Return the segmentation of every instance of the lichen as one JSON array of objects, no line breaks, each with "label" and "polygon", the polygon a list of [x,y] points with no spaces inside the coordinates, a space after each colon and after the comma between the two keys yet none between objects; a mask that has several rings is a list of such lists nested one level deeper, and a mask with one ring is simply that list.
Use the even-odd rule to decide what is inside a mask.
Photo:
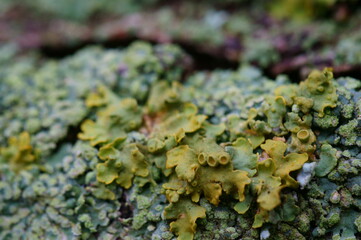
[{"label": "lichen", "polygon": [[[47,106],[59,117],[59,125],[53,128],[53,122],[45,119],[46,128],[39,129],[35,118],[30,118],[26,125],[32,131],[10,139],[7,147],[1,148],[0,177],[0,218],[0,238],[18,239],[22,236],[37,239],[57,237],[87,239],[172,239],[176,235],[181,239],[258,239],[262,233],[269,232],[269,239],[322,239],[331,236],[336,239],[358,238],[360,229],[360,176],[361,166],[359,146],[358,101],[359,85],[350,79],[340,79],[336,84],[329,69],[312,72],[305,82],[290,85],[283,77],[270,82],[256,68],[244,66],[236,71],[216,71],[212,73],[195,73],[183,84],[177,82],[180,76],[175,63],[179,49],[153,47],[143,43],[132,46],[125,52],[103,52],[115,61],[103,72],[111,74],[103,81],[96,81],[82,90],[83,83],[74,81],[68,86],[53,91],[58,95],[51,103],[68,97],[69,91],[82,110],[79,115],[72,113],[71,103],[64,104],[66,115],[52,105]],[[51,148],[37,148],[41,142],[37,134],[58,134],[83,121],[75,146],[62,145],[60,134],[51,141],[62,146],[56,154],[51,154]],[[37,72],[42,89],[44,81],[58,68],[68,68],[77,61],[70,59],[51,64]],[[15,173],[12,168],[12,162],[34,162],[38,163]],[[4,119],[12,119],[16,132],[20,132],[23,127],[17,119],[9,113]],[[39,108],[32,98],[30,108],[25,115],[36,116]],[[73,73],[67,76],[80,77],[74,65]],[[167,58],[159,51],[165,51],[174,57]],[[9,97],[4,105],[16,102]],[[88,50],[96,54],[103,55],[100,50]],[[89,55],[77,55],[83,61]],[[93,72],[102,69],[94,65]],[[11,136],[7,131],[4,140]],[[62,126],[68,117],[72,119]],[[114,71],[120,65],[122,69]]]},{"label": "lichen", "polygon": [[[195,105],[185,101],[189,96],[180,94],[183,90],[181,86],[161,81],[153,84],[147,101],[143,107],[131,99],[118,100],[114,97],[99,110],[94,125],[98,123],[105,136],[109,132],[118,137],[108,137],[101,141],[92,142],[93,138],[83,134],[78,136],[84,140],[90,140],[91,146],[102,145],[99,149],[99,158],[107,162],[97,164],[97,179],[107,184],[115,181],[125,188],[131,188],[133,176],[147,177],[155,167],[160,168],[165,176],[169,176],[169,181],[163,184],[164,192],[172,207],[176,207],[179,201],[192,201],[196,203],[203,197],[213,204],[218,205],[223,192],[232,196],[239,201],[235,208],[239,213],[247,213],[251,198],[245,197],[246,187],[250,183],[259,205],[259,211],[255,216],[253,227],[260,227],[265,222],[269,221],[269,213],[281,204],[281,190],[287,187],[298,188],[298,182],[290,176],[291,172],[301,169],[316,148],[312,145],[316,139],[311,129],[312,118],[310,113],[313,101],[323,101],[322,96],[315,98],[305,86],[310,82],[315,84],[329,73],[325,71],[324,75],[312,73],[305,83],[300,85],[300,93],[302,97],[298,97],[296,91],[290,94],[276,91],[284,96],[268,97],[260,109],[250,108],[246,121],[237,124],[244,124],[239,130],[240,137],[230,146],[220,145],[208,136],[216,137],[221,135],[230,128],[236,127],[234,123],[220,127],[216,134],[207,134],[207,130],[214,132],[214,127],[206,120],[207,116],[199,114]],[[134,144],[126,145],[126,135],[138,129],[145,134],[146,143],[141,141]],[[173,229],[180,238],[193,238],[195,229],[192,222],[191,230],[178,225]],[[291,133],[290,144],[285,143],[283,139],[276,137],[285,135]],[[290,107],[294,104],[300,106],[304,116]],[[259,147],[265,151],[260,155],[254,154],[253,150]],[[276,139],[268,139],[262,144],[271,132]],[[128,128],[128,119],[137,122]],[[133,146],[132,154],[125,150],[128,146]],[[119,100],[119,110],[115,111],[114,104]],[[313,109],[321,114],[325,107]],[[263,116],[265,120],[255,120],[257,116]],[[144,181],[138,178],[136,182],[144,185]],[[334,89],[331,83],[327,82],[329,89]],[[294,151],[284,156],[287,149]],[[133,103],[132,107],[127,107],[126,103]],[[335,107],[326,102],[327,107]],[[330,81],[329,77],[324,81]]]},{"label": "lichen", "polygon": [[185,240],[192,239],[194,234],[196,230],[196,223],[195,223],[198,218],[202,218],[206,217],[204,208],[195,204],[190,200],[185,200],[181,199],[175,203],[171,203],[165,210],[164,214],[166,219],[178,219],[170,224],[171,231],[173,231],[179,236],[178,240]]},{"label": "lichen", "polygon": [[323,177],[327,175],[337,164],[336,149],[332,148],[331,145],[327,144],[325,144],[321,146],[320,155],[320,159],[315,169],[315,172],[316,176],[321,177]]},{"label": "lichen", "polygon": [[37,159],[37,152],[32,148],[30,136],[28,132],[23,132],[17,137],[10,137],[8,141],[8,146],[0,149],[0,157],[1,155],[0,162],[9,164],[14,171],[18,172],[22,170],[26,169],[30,167],[34,164]]}]

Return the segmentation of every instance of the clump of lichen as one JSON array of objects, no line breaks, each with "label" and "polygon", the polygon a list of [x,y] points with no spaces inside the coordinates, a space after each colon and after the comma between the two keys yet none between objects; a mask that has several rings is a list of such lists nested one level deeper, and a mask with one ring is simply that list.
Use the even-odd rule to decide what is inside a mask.
[{"label": "clump of lichen", "polygon": [[0,188],[0,219],[0,239],[21,239],[25,237],[33,239],[54,238],[61,236],[66,239],[75,238],[88,239],[94,237],[96,233],[101,239],[116,237],[120,232],[121,226],[118,222],[120,203],[114,200],[121,196],[123,190],[113,186],[106,186],[96,181],[94,169],[94,161],[97,151],[82,143],[78,143],[71,151],[69,146],[63,146],[59,152],[48,159],[49,163],[41,168],[34,167],[27,171],[15,173],[4,164],[1,165],[0,172],[1,181]]},{"label": "clump of lichen", "polygon": [[0,149],[1,162],[9,164],[14,171],[20,171],[34,164],[37,158],[36,153],[31,144],[30,136],[28,132],[23,132],[17,137],[10,137],[8,141],[8,146]]},{"label": "clump of lichen", "polygon": [[0,143],[4,146],[10,137],[15,137],[24,131],[29,132],[33,146],[44,156],[48,155],[56,148],[56,144],[69,133],[75,130],[81,121],[90,113],[84,102],[86,96],[101,85],[117,89],[124,95],[132,96],[141,101],[148,90],[151,83],[157,81],[158,77],[168,81],[178,81],[184,69],[182,63],[187,56],[177,47],[170,45],[161,45],[153,47],[145,43],[137,42],[124,51],[114,50],[103,50],[98,47],[91,47],[61,61],[48,61],[39,68],[36,59],[26,58],[13,65],[4,64],[1,68],[0,99],[0,109],[5,111],[0,116]]},{"label": "clump of lichen", "polygon": [[[84,114],[73,125],[82,121],[77,142],[73,147],[66,145],[52,155],[50,149],[39,148],[38,133],[47,134],[47,128],[33,132],[20,134],[19,138],[4,137],[5,146],[1,148],[0,175],[0,217],[5,220],[0,222],[1,238],[18,238],[22,235],[35,239],[61,236],[65,238],[132,239],[172,239],[176,235],[181,239],[256,239],[270,235],[270,239],[318,239],[330,234],[339,239],[355,238],[360,228],[359,204],[360,136],[359,117],[360,113],[359,82],[348,77],[334,81],[331,69],[315,70],[301,84],[290,84],[286,78],[281,76],[274,81],[268,80],[255,68],[244,66],[237,71],[216,71],[210,74],[197,72],[184,84],[179,83],[182,70],[176,63],[184,56],[176,47],[154,47],[139,42],[124,52],[114,52],[114,57],[107,56],[118,60],[104,69],[94,63],[92,73],[99,71],[98,77],[109,75],[104,81],[91,82],[91,86],[82,90],[82,83],[74,81],[74,87],[60,86],[55,92],[66,91],[53,102],[69,97],[79,102]],[[74,77],[87,75],[78,64],[67,59],[34,72],[43,74],[61,68],[64,74],[69,67]],[[21,91],[14,91],[14,97],[4,97],[20,109],[26,101],[38,107],[34,99],[20,100]],[[60,122],[69,118],[59,113]],[[96,50],[99,58],[105,57],[100,50]],[[16,115],[8,115],[5,119],[14,120]],[[63,125],[60,131],[66,131],[70,125]],[[17,163],[26,163],[26,167],[17,167]],[[54,138],[51,142],[58,143],[62,138]],[[10,80],[3,83],[10,90]],[[87,50],[80,57],[87,59]],[[160,54],[161,50],[170,55]]]},{"label": "clump of lichen", "polygon": [[[92,238],[113,239],[123,234],[124,230],[118,218],[128,218],[126,212],[127,206],[120,203],[123,191],[117,184],[106,185],[97,180],[98,150],[87,143],[77,142],[74,147],[60,145],[67,132],[75,131],[74,127],[86,116],[91,116],[90,105],[99,105],[99,103],[88,103],[85,97],[102,85],[132,94],[141,102],[142,95],[148,91],[148,85],[162,76],[166,80],[179,80],[183,69],[180,64],[185,55],[175,46],[165,45],[152,47],[145,43],[136,43],[124,51],[90,48],[62,61],[46,63],[38,69],[35,60],[26,58],[13,66],[7,66],[1,69],[0,98],[0,110],[7,109],[0,116],[0,127],[3,133],[0,138],[0,200],[0,239],[19,239],[24,237],[34,239],[62,237],[68,239],[73,238],[88,239]],[[117,123],[116,114],[108,117]],[[63,149],[54,154],[54,149]],[[127,81],[138,87],[131,87]],[[168,68],[167,74],[161,69]],[[146,76],[141,77],[143,69]]]},{"label": "clump of lichen", "polygon": [[[148,182],[154,185],[153,173],[157,167],[165,179],[164,192],[170,204],[164,211],[165,219],[176,219],[170,225],[170,230],[177,234],[180,239],[192,239],[196,231],[196,219],[205,217],[205,209],[197,204],[202,196],[214,205],[218,205],[224,193],[231,196],[239,202],[235,206],[236,211],[243,214],[249,209],[253,197],[257,204],[253,227],[260,227],[269,220],[273,210],[282,204],[281,193],[284,188],[298,188],[298,182],[289,174],[302,168],[303,164],[309,160],[314,160],[315,143],[316,138],[311,128],[313,111],[319,117],[323,117],[325,108],[335,108],[337,97],[330,70],[326,68],[323,72],[315,71],[300,85],[281,86],[275,90],[276,96],[269,95],[261,105],[256,108],[249,107],[247,120],[232,116],[232,124],[224,124],[214,125],[206,120],[207,116],[199,114],[197,106],[185,101],[193,97],[182,93],[183,89],[180,85],[170,84],[162,81],[153,84],[147,101],[144,106],[138,105],[135,99],[117,97],[113,94],[102,95],[92,94],[88,102],[95,102],[104,97],[104,105],[98,108],[96,122],[88,120],[82,124],[83,132],[78,135],[81,139],[90,141],[91,145],[99,147],[99,158],[106,162],[97,164],[97,180],[107,184],[115,182],[125,188],[131,188],[133,178],[135,183],[144,186]],[[224,139],[217,141],[217,137],[224,135],[238,125],[241,130],[235,134],[236,139],[231,145]],[[129,139],[128,135],[132,136],[134,130],[143,135],[139,141]],[[245,193],[251,194],[247,200]],[[251,149],[260,153],[256,155]],[[246,155],[245,159],[239,158]]]}]

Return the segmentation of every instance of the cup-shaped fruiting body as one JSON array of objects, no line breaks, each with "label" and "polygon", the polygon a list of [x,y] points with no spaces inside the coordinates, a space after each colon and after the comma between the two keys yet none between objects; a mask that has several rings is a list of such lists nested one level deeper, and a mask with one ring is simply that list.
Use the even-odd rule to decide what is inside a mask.
[{"label": "cup-shaped fruiting body", "polygon": [[300,141],[305,143],[306,142],[309,140],[310,136],[310,135],[309,131],[304,129],[305,130],[302,130],[298,131],[297,136],[297,137]]},{"label": "cup-shaped fruiting body", "polygon": [[221,155],[219,158],[219,162],[221,165],[225,165],[229,163],[230,159],[229,155]]},{"label": "cup-shaped fruiting body", "polygon": [[208,156],[207,160],[207,164],[212,167],[216,167],[218,165],[218,161],[212,156]]},{"label": "cup-shaped fruiting body", "polygon": [[206,163],[210,166],[212,167],[216,167],[219,164],[224,165],[228,164],[230,160],[230,156],[227,154],[226,153],[218,155],[218,156],[206,154],[206,153],[203,152],[198,155],[198,161],[201,165],[205,165]]},{"label": "cup-shaped fruiting body", "polygon": [[204,153],[200,153],[198,156],[198,161],[201,165],[205,165],[207,161],[208,156]]}]

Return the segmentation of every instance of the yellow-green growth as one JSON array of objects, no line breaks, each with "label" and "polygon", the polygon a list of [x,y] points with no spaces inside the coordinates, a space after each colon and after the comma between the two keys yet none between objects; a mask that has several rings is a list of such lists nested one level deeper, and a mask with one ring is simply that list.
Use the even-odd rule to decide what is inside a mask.
[{"label": "yellow-green growth", "polygon": [[150,138],[147,143],[147,149],[149,153],[148,155],[147,155],[150,161],[154,163],[157,168],[162,170],[162,171],[165,176],[169,176],[172,172],[172,170],[166,168],[166,152],[172,149],[176,146],[176,141],[174,137],[170,137],[162,141],[157,138]]},{"label": "yellow-green growth", "polygon": [[287,120],[285,124],[286,128],[291,132],[291,140],[290,149],[296,152],[302,153],[307,152],[305,153],[311,154],[315,151],[316,147],[314,144],[316,140],[316,136],[311,129],[312,121],[312,115],[308,114],[301,117],[297,114],[293,112],[287,113]]},{"label": "yellow-green growth", "polygon": [[127,189],[131,187],[133,178],[136,176],[143,177],[147,177],[149,174],[148,165],[143,154],[139,150],[135,144],[129,144],[119,149],[111,143],[99,149],[98,157],[106,162],[102,163],[99,163],[96,168],[97,170],[97,180],[106,184],[110,184],[114,181],[118,184]]},{"label": "yellow-green growth", "polygon": [[196,134],[196,135],[184,141],[190,145],[182,145],[172,150],[167,153],[167,168],[171,168],[175,167],[176,179],[174,175],[171,182],[163,186],[166,190],[166,194],[168,199],[174,200],[178,199],[180,194],[190,195],[193,201],[197,202],[202,194],[213,204],[218,205],[220,200],[219,199],[223,192],[230,194],[240,201],[244,201],[244,196],[245,186],[250,183],[247,172],[240,170],[233,170],[229,154],[220,146],[210,139],[204,138]]},{"label": "yellow-green growth", "polygon": [[255,214],[254,221],[252,227],[254,228],[258,228],[262,227],[263,223],[267,222],[268,220],[269,215],[268,211],[267,211],[263,209],[259,209],[257,213]]},{"label": "yellow-green growth", "polygon": [[88,120],[84,121],[81,127],[82,132],[78,134],[78,139],[90,141],[91,145],[95,146],[99,144],[104,144],[109,143],[119,138],[125,137],[127,132],[134,130],[140,127],[142,120],[142,110],[137,104],[135,99],[128,98],[116,102],[107,106],[106,108],[102,110],[97,113],[97,121]]},{"label": "yellow-green growth", "polygon": [[246,213],[250,207],[252,202],[252,195],[249,193],[247,193],[245,197],[245,198],[246,199],[241,202],[237,202],[234,207],[234,209],[237,213],[242,214]]},{"label": "yellow-green growth", "polygon": [[271,158],[275,165],[275,170],[274,175],[280,177],[284,186],[291,187],[298,187],[298,182],[289,175],[292,171],[299,170],[308,159],[308,155],[305,153],[300,154],[296,153],[290,153],[284,157],[284,154],[287,148],[287,144],[281,141],[267,140],[266,143],[261,145],[261,147],[267,154]]},{"label": "yellow-green growth", "polygon": [[241,136],[247,138],[250,142],[253,148],[254,149],[264,142],[265,138],[265,134],[271,133],[271,128],[264,122],[254,120],[257,117],[258,113],[257,109],[251,108],[248,113],[248,118],[246,121],[242,120],[236,115],[232,115],[228,118],[228,122],[227,127],[230,132],[232,141]]},{"label": "yellow-green growth", "polygon": [[233,170],[231,163],[225,166],[221,165],[219,167],[203,166],[198,170],[195,180],[189,185],[187,191],[192,193],[192,199],[196,199],[199,198],[200,194],[203,193],[207,200],[211,202],[212,204],[217,205],[219,204],[220,199],[219,199],[223,192],[232,196],[239,201],[243,201],[245,198],[244,194],[245,192],[245,186],[251,182],[245,171],[237,170]]},{"label": "yellow-green growth", "polygon": [[286,106],[286,100],[281,96],[277,96],[268,100],[268,105],[264,112],[267,117],[267,121],[269,125],[272,129],[277,129],[277,135],[282,135],[286,132],[285,131],[283,124],[283,119],[287,111]]},{"label": "yellow-green growth", "polygon": [[28,132],[23,132],[17,137],[10,137],[8,140],[8,146],[0,149],[0,155],[4,161],[8,162],[12,169],[17,172],[26,169],[36,162],[36,158],[37,160],[37,155],[35,151],[31,145],[31,141],[30,136]]},{"label": "yellow-green growth", "polygon": [[[239,201],[234,208],[238,213],[243,214],[250,208],[254,195],[258,204],[258,211],[255,216],[253,227],[261,227],[268,219],[269,212],[282,203],[281,192],[284,187],[298,188],[298,182],[290,176],[290,173],[301,169],[303,165],[314,154],[316,137],[311,128],[313,111],[323,116],[325,107],[336,107],[337,96],[332,81],[332,74],[328,68],[323,71],[313,71],[304,83],[276,89],[274,98],[270,95],[259,109],[251,108],[248,113],[248,120],[240,119],[237,115],[229,116],[227,124],[214,125],[206,121],[207,116],[198,113],[198,108],[193,104],[182,100],[180,84],[163,82],[153,84],[148,100],[144,107],[140,107],[134,99],[120,99],[100,88],[87,101],[87,106],[98,107],[96,121],[86,120],[82,125],[82,132],[78,138],[90,141],[91,145],[99,147],[98,157],[105,162],[97,164],[97,180],[105,185],[115,182],[126,188],[130,188],[133,182],[141,186],[150,181],[154,182],[153,170],[157,168],[168,180],[163,186],[163,191],[170,204],[164,212],[165,219],[176,219],[171,225],[171,230],[178,235],[180,239],[193,239],[197,218],[205,217],[205,210],[197,204],[202,196],[215,205],[219,205],[222,194],[228,194]],[[145,140],[135,143],[129,143],[126,139],[128,133],[137,129]],[[112,199],[112,192],[105,192],[101,189],[96,189],[93,194],[104,194],[105,198]],[[216,141],[229,134],[232,142],[220,143]],[[260,156],[255,151],[263,150]],[[323,168],[321,162],[319,168]],[[250,183],[251,187],[246,189]]]},{"label": "yellow-green growth", "polygon": [[167,169],[175,167],[175,171],[177,175],[180,180],[184,180],[188,182],[191,182],[194,178],[197,171],[200,166],[200,163],[198,162],[196,152],[187,145],[181,145],[167,152],[167,156],[166,167]]},{"label": "yellow-green growth", "polygon": [[259,204],[260,208],[268,211],[273,209],[278,206],[281,202],[280,196],[280,192],[282,188],[282,184],[280,176],[275,176],[276,167],[275,162],[271,159],[267,159],[262,161],[258,162],[257,167],[257,175],[252,178],[252,185],[257,195],[257,201]]},{"label": "yellow-green growth", "polygon": [[170,230],[174,232],[179,236],[177,240],[192,240],[194,236],[196,229],[196,225],[197,227],[196,221],[198,218],[202,218],[206,217],[206,213],[205,208],[198,205],[187,199],[180,199],[179,201],[171,204],[165,208],[164,215],[166,219],[176,219],[176,221],[171,222],[170,226]]},{"label": "yellow-green growth", "polygon": [[[326,68],[323,71],[315,70],[310,73],[308,77],[305,81],[300,83],[300,89],[302,96],[313,100],[312,109],[319,113],[319,117],[323,117],[325,108],[329,107],[332,108],[336,107],[337,103],[337,99],[338,97],[336,93],[336,89],[333,83],[333,76],[332,69]],[[306,102],[304,103],[310,105],[310,103]]]},{"label": "yellow-green growth", "polygon": [[284,97],[287,106],[291,106],[293,104],[297,105],[300,110],[305,114],[309,113],[311,109],[317,112],[319,117],[323,117],[325,108],[329,107],[332,108],[336,107],[338,97],[336,91],[336,87],[334,86],[332,68],[325,68],[323,71],[315,70],[310,73],[307,79],[299,84],[299,86],[295,85],[290,85],[282,86],[278,87],[275,91],[275,95]]},{"label": "yellow-green growth", "polygon": [[209,123],[210,122],[204,121],[203,124],[201,131],[202,130],[204,131],[204,135],[208,138],[217,138],[215,137],[219,136],[225,131],[226,127],[224,123],[221,123],[217,125]]},{"label": "yellow-green growth", "polygon": [[104,186],[104,184],[99,185],[101,186],[96,187],[92,187],[86,188],[90,190],[93,195],[99,199],[110,200],[115,200],[116,196],[113,192]]},{"label": "yellow-green growth", "polygon": [[165,114],[165,116],[161,118],[162,121],[154,126],[151,136],[163,140],[168,137],[174,137],[178,143],[184,138],[186,133],[190,133],[194,132],[198,130],[202,127],[203,122],[208,118],[204,115],[198,115],[197,112],[198,112],[197,108],[194,104],[188,103],[183,105],[183,107],[179,110],[175,110]]},{"label": "yellow-green growth", "polygon": [[87,107],[100,107],[110,103],[115,102],[118,100],[118,97],[109,89],[103,85],[100,85],[95,92],[91,92],[87,97],[85,102]]},{"label": "yellow-green growth", "polygon": [[197,155],[198,161],[201,165],[208,165],[214,167],[218,166],[219,165],[225,165],[229,163],[230,161],[230,156],[225,150],[225,149],[216,143],[215,139],[207,138],[202,136],[198,134],[194,134],[193,136],[187,137],[184,141],[185,144],[187,144],[192,147],[195,151]]},{"label": "yellow-green growth", "polygon": [[181,85],[177,82],[173,82],[171,86],[168,82],[162,81],[154,84],[150,92],[147,103],[147,108],[149,113],[153,113],[163,111],[172,107],[172,104],[178,103],[181,101],[179,93],[181,89]]},{"label": "yellow-green growth", "polygon": [[239,138],[234,142],[233,141],[232,146],[227,146],[226,148],[227,152],[231,155],[233,165],[235,169],[239,170],[243,170],[248,172],[249,176],[253,176],[257,172],[256,169],[258,157],[258,155],[253,153],[253,149],[251,143],[247,139],[243,138]]}]

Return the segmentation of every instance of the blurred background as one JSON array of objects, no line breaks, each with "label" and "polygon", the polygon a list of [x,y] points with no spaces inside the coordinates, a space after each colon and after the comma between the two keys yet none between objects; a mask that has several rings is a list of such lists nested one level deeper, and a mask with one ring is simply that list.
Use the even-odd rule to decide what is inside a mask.
[{"label": "blurred background", "polygon": [[361,70],[361,3],[357,0],[209,0],[198,1],[130,0],[63,0],[59,1],[49,0],[0,0],[0,37],[1,55],[13,53],[17,56],[35,54],[43,58],[63,58],[88,45],[99,44],[107,48],[125,47],[135,40],[142,40],[154,43],[172,42],[180,45],[194,60],[192,67],[197,70],[211,70],[217,68],[236,69],[240,63],[250,63],[263,69],[266,75],[273,77],[281,73],[289,75],[293,81],[297,81],[305,76],[311,68],[321,68],[332,65],[336,76],[347,75],[360,78]]}]

